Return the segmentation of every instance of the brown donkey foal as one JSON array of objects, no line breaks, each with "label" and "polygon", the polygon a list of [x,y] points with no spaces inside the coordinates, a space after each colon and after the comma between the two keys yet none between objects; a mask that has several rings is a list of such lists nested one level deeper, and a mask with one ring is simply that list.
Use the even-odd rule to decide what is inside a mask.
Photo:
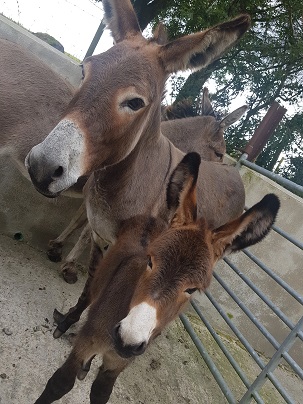
[{"label": "brown donkey foal", "polygon": [[72,351],[66,361],[51,377],[36,404],[47,404],[59,399],[71,390],[77,377],[82,381],[88,372],[93,358],[98,354],[103,355],[103,363],[91,388],[90,399],[91,404],[106,403],[110,397],[116,378],[131,362],[135,356],[142,354],[146,348],[161,332],[166,325],[176,317],[193,292],[197,290],[203,291],[210,285],[214,264],[224,255],[256,243],[265,237],[275,219],[280,205],[277,197],[271,193],[237,219],[214,230],[209,229],[204,218],[197,218],[196,185],[201,157],[196,153],[190,153],[185,156],[172,173],[167,189],[167,204],[171,216],[169,225],[159,217],[139,215],[124,221],[120,227],[116,242],[96,269],[95,277],[90,287],[90,307],[87,320],[78,335]]}]

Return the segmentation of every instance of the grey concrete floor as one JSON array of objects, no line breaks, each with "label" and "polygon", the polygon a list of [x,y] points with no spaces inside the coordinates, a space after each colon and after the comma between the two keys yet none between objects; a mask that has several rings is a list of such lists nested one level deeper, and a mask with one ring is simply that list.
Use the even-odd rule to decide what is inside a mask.
[{"label": "grey concrete floor", "polygon": [[[64,312],[73,304],[79,295],[85,280],[83,274],[75,285],[67,285],[58,274],[59,265],[48,261],[44,252],[38,251],[24,243],[15,241],[5,236],[0,236],[0,260],[1,272],[0,295],[0,404],[22,404],[33,403],[42,391],[48,379],[61,364],[71,349],[69,336],[56,340],[52,336],[53,326],[52,313],[55,306]],[[189,341],[180,324],[176,322],[166,333],[160,336],[148,352],[137,360],[121,375],[116,384],[110,403],[200,403],[203,396],[203,402],[215,403],[224,402],[223,397],[201,359],[196,354],[196,349]],[[96,360],[88,376],[82,383],[77,381],[73,391],[57,402],[79,404],[89,402],[89,389],[100,360]],[[72,327],[71,332],[77,332],[79,325]],[[210,383],[216,395],[208,388]]]}]

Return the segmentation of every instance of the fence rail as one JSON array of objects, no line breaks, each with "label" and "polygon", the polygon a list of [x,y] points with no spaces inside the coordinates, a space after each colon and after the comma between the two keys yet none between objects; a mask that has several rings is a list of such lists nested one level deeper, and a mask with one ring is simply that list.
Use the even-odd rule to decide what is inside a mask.
[{"label": "fence rail", "polygon": [[[220,289],[229,296],[249,322],[253,325],[253,329],[266,339],[275,351],[270,359],[266,359],[258,353],[229,316],[213,294],[207,290],[205,294],[209,302],[220,315],[230,330],[231,334],[237,338],[258,367],[259,371],[256,378],[252,382],[230,351],[227,345],[217,332],[211,323],[211,319],[207,317],[201,308],[201,304],[192,299],[191,305],[195,313],[200,319],[216,343],[222,354],[228,361],[235,373],[244,392],[241,397],[235,397],[236,395],[217,365],[216,361],[204,346],[188,316],[181,314],[180,319],[210,370],[223,393],[228,403],[236,403],[245,404],[253,401],[259,403],[265,403],[261,390],[267,379],[286,403],[292,404],[296,402],[275,374],[273,373],[282,361],[303,381],[303,370],[295,359],[290,355],[289,351],[295,342],[301,344],[303,353],[303,316],[293,322],[273,300],[257,286],[250,277],[228,258],[224,258],[224,266],[249,288],[251,293],[267,306],[269,316],[275,316],[283,330],[288,329],[288,334],[280,344],[275,337],[239,297],[236,291],[229,287],[217,271],[214,271],[214,279]],[[303,297],[278,275],[274,270],[264,263],[248,249],[244,249],[240,254],[244,254],[253,264],[258,266],[264,275],[274,281],[276,286],[291,296],[302,309],[303,307]],[[276,174],[267,176],[268,172],[252,163],[246,161],[244,156],[238,165],[243,164],[270,178],[296,193],[301,192],[303,197],[303,188],[280,177],[278,181]],[[278,227],[274,225],[273,230],[288,241],[298,248],[299,255],[303,250],[303,243],[290,235]]]},{"label": "fence rail", "polygon": [[270,171],[251,162],[247,160],[248,155],[245,152],[240,158],[237,164],[238,168],[242,165],[244,165],[249,168],[269,178],[285,188],[286,189],[298,195],[299,196],[303,197],[303,186],[302,186],[291,181],[277,174]]}]

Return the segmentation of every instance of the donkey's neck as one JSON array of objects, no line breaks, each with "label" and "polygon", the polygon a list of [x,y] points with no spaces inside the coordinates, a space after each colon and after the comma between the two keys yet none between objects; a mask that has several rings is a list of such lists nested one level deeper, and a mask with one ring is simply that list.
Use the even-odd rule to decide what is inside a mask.
[{"label": "donkey's neck", "polygon": [[[94,232],[100,237],[110,242],[114,241],[118,226],[121,221],[133,216],[140,214],[147,214],[151,213],[155,215],[160,213],[163,218],[166,214],[166,186],[171,173],[182,158],[184,154],[178,149],[165,137],[161,134],[148,139],[141,139],[131,153],[124,160],[117,164],[95,172],[91,177],[85,189],[86,201],[89,221]],[[101,209],[102,215],[99,214]]]}]

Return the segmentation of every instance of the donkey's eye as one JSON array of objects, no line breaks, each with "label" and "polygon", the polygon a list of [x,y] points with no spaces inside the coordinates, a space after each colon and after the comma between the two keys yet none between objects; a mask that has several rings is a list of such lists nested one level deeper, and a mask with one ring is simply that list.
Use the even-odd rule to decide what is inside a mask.
[{"label": "donkey's eye", "polygon": [[127,100],[125,103],[125,105],[134,111],[137,111],[145,106],[144,100],[140,98],[132,98],[134,99]]},{"label": "donkey's eye", "polygon": [[151,270],[152,268],[152,264],[153,266],[151,258],[149,255],[147,264],[150,268]]},{"label": "donkey's eye", "polygon": [[216,157],[218,157],[221,161],[223,158],[223,154],[215,151],[215,153]]},{"label": "donkey's eye", "polygon": [[185,292],[191,295],[192,294],[199,289],[197,288],[190,288],[186,290],[185,291]]}]

